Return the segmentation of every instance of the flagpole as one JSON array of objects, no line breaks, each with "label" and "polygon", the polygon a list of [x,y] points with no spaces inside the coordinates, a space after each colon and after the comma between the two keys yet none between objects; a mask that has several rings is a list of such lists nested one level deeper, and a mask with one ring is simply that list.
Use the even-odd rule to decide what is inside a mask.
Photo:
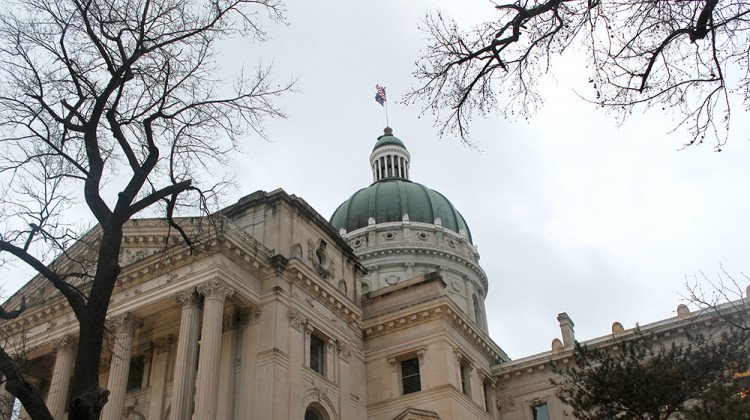
[{"label": "flagpole", "polygon": [[385,122],[387,128],[389,125],[387,107],[387,97],[385,88],[376,83],[376,91],[375,100],[384,108]]},{"label": "flagpole", "polygon": [[388,104],[387,106],[388,101],[386,99],[385,104],[385,108],[384,106],[385,113],[386,127],[389,127],[388,114]]}]

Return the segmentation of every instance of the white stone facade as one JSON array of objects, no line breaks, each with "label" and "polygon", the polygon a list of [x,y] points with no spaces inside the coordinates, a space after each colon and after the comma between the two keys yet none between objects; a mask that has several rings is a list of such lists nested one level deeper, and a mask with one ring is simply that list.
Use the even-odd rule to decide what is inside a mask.
[{"label": "white stone facade", "polygon": [[[187,218],[178,221],[192,237],[199,238],[193,253],[161,219],[132,220],[125,228],[121,258],[122,271],[109,308],[112,336],[102,357],[100,383],[112,392],[101,418],[109,420],[131,419],[388,420],[471,419],[533,420],[532,408],[545,405],[551,420],[567,419],[562,403],[556,398],[551,363],[570,364],[574,340],[573,321],[563,313],[559,317],[562,340],[556,338],[550,351],[512,361],[488,335],[484,300],[490,285],[468,231],[446,229],[439,218],[431,222],[413,221],[406,212],[400,221],[376,222],[349,232],[338,231],[301,199],[278,190],[253,193],[209,219]],[[34,278],[5,304],[6,310],[18,308],[23,295],[28,307],[20,317],[2,325],[7,351],[30,361],[27,373],[40,388],[55,419],[65,419],[79,324],[63,298],[40,277]],[[718,320],[713,313],[690,313],[681,308],[677,317],[641,327],[667,341],[684,339],[686,332],[713,328]],[[409,156],[405,148],[390,143],[374,151],[370,163],[377,183],[389,156],[398,156],[398,176],[408,180]],[[92,261],[96,250],[81,244],[94,243],[99,230],[95,228],[68,252],[78,260]],[[616,322],[612,333],[586,343],[604,347],[633,335]],[[7,392],[0,388],[0,420],[8,418]],[[740,301],[735,303],[748,316],[748,302]],[[59,260],[57,264],[73,266],[74,262]],[[78,264],[90,271],[92,264]]]}]

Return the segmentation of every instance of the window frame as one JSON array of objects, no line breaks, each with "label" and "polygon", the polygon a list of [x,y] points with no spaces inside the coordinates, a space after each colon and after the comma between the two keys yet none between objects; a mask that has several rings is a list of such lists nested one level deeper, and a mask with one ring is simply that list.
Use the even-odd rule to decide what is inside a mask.
[{"label": "window frame", "polygon": [[[536,401],[530,405],[531,412],[531,416],[532,420],[550,420],[549,407],[547,401]],[[544,407],[546,414],[546,418],[539,418],[538,416],[537,409]]]},{"label": "window frame", "polygon": [[461,392],[467,397],[471,398],[470,373],[470,368],[464,358],[459,363],[459,373],[461,384]]},{"label": "window frame", "polygon": [[[145,355],[141,355],[135,356],[131,356],[128,369],[128,378],[126,384],[126,394],[144,389],[144,379],[146,376],[146,366],[147,364]],[[138,378],[138,384],[134,383],[136,378]],[[133,375],[134,373],[138,373],[137,375]]]},{"label": "window frame", "polygon": [[[401,395],[403,396],[422,391],[422,380],[421,363],[419,358],[416,354],[406,358],[399,361],[399,378]],[[404,372],[405,363],[412,363],[413,361],[416,368],[416,372],[406,376]],[[412,381],[415,377],[417,380],[417,389],[407,391],[406,382],[407,380]]]},{"label": "window frame", "polygon": [[[308,367],[313,371],[324,377],[326,376],[326,355],[327,339],[321,336],[316,330],[310,333],[310,345],[308,349],[309,363]],[[315,348],[319,348],[319,355],[315,358],[313,357],[314,345],[315,343]],[[316,360],[317,370],[313,365],[314,358]]]}]

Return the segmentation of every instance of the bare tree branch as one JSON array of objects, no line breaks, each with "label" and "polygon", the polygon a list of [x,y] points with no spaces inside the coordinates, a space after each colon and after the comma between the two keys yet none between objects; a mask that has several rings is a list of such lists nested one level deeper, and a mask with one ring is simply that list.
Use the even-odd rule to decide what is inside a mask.
[{"label": "bare tree branch", "polygon": [[[432,112],[440,134],[455,132],[469,144],[468,122],[472,115],[500,111],[507,117],[530,116],[543,104],[543,97],[537,90],[538,78],[549,72],[551,59],[566,52],[571,46],[589,56],[591,74],[589,79],[593,93],[589,101],[606,108],[620,119],[630,116],[634,107],[670,109],[682,114],[677,127],[685,126],[691,134],[685,145],[701,143],[707,135],[715,138],[717,151],[725,144],[728,134],[731,111],[729,93],[734,91],[746,105],[750,99],[747,46],[750,42],[750,10],[743,0],[655,1],[542,0],[519,1],[495,6],[496,15],[478,27],[465,31],[439,13],[426,17],[423,26],[432,41],[416,64],[415,76],[421,84],[405,96],[404,103],[423,103],[423,112]],[[729,66],[741,68],[740,77],[727,81],[725,72]]]}]

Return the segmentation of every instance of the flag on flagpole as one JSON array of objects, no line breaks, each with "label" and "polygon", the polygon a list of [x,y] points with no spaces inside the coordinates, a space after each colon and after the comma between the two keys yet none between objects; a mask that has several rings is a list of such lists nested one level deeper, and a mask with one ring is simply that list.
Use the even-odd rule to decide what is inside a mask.
[{"label": "flag on flagpole", "polygon": [[376,84],[376,92],[375,99],[382,107],[386,101],[386,96],[385,87]]}]

